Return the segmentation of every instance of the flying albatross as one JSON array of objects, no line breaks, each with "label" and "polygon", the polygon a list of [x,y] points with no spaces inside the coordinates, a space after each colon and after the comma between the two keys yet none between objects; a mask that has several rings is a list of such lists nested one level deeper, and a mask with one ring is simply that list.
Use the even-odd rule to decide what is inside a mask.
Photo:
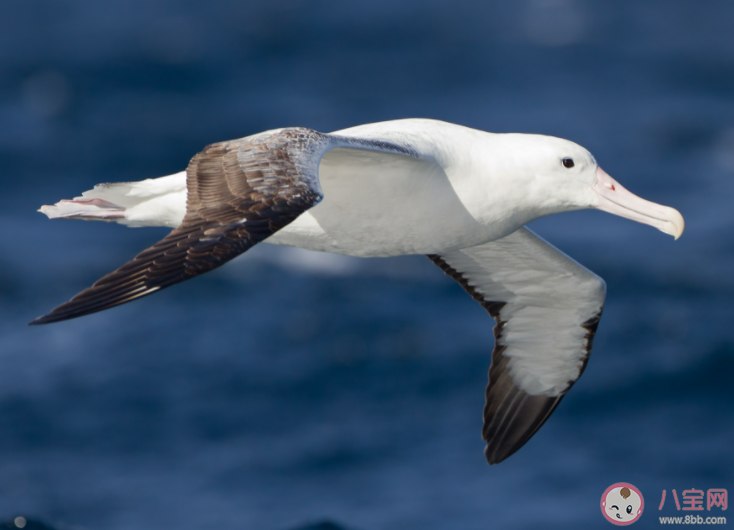
[{"label": "flying albatross", "polygon": [[71,319],[126,303],[216,268],[261,242],[362,257],[424,254],[465,289],[495,320],[495,339],[485,403],[483,433],[488,464],[498,464],[523,446],[550,416],[586,366],[603,307],[606,288],[603,280],[523,227],[527,222],[551,214],[593,207],[650,225],[678,239],[685,226],[679,211],[638,198],[605,173],[585,148],[561,138],[526,134],[493,134],[435,120],[408,119],[358,126],[326,135],[306,128],[279,128],[240,139],[211,144],[192,158],[185,172],[140,182],[100,184],[76,198],[39,209],[50,218],[110,221],[133,227],[164,226],[174,228],[166,237],[32,324],[44,324]]}]

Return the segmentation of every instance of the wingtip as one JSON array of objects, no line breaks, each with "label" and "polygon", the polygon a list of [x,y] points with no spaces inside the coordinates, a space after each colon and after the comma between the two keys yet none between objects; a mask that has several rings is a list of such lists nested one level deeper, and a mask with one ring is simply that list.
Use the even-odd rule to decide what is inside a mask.
[{"label": "wingtip", "polygon": [[511,449],[513,450],[500,452],[500,447],[491,447],[488,444],[485,448],[484,452],[487,463],[490,466],[496,465],[502,462],[515,453],[519,448],[519,447]]},{"label": "wingtip", "polygon": [[26,325],[31,326],[43,325],[55,322],[59,319],[52,318],[53,312],[46,315],[40,316],[36,318]]},{"label": "wingtip", "polygon": [[96,311],[73,311],[73,300],[62,304],[46,314],[38,317],[28,323],[29,326],[44,325],[69,320],[95,312]]}]

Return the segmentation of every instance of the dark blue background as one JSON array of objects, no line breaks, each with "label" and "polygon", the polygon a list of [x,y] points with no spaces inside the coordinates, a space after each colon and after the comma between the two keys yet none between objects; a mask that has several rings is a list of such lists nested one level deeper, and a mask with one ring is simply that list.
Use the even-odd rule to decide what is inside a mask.
[{"label": "dark blue background", "polygon": [[[0,517],[23,513],[72,528],[232,528],[276,530],[325,517],[362,530],[610,527],[599,514],[599,496],[612,482],[631,481],[645,494],[646,510],[636,528],[658,528],[657,515],[679,515],[671,505],[670,489],[734,488],[734,391],[733,223],[734,161],[734,4],[726,1],[660,0],[442,2],[424,0],[353,2],[197,2],[8,0],[0,18],[0,221]],[[167,233],[161,229],[132,229],[99,223],[52,222],[34,211],[41,205],[72,197],[100,182],[137,180],[179,172],[204,144],[296,124],[327,132],[362,123],[406,117],[436,118],[494,132],[532,132],[566,137],[588,147],[607,171],[636,194],[681,210],[689,227],[679,242],[646,226],[598,212],[564,214],[532,223],[535,230],[608,281],[608,301],[588,369],[545,427],[521,451],[499,466],[486,467],[480,438],[481,414],[492,341],[491,322],[483,310],[424,257],[362,260],[261,246],[220,270],[136,303],[71,322],[29,329],[26,325]],[[662,489],[668,489],[668,505],[658,512]]]}]

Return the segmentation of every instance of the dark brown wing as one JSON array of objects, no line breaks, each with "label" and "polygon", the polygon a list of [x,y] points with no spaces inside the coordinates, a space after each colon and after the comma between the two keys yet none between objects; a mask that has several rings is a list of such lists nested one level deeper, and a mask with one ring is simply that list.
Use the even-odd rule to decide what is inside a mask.
[{"label": "dark brown wing", "polygon": [[547,420],[585,368],[602,311],[605,290],[603,281],[526,229],[521,229],[503,239],[474,247],[428,257],[460,285],[496,319],[495,343],[489,375],[484,412],[483,438],[487,443],[485,454],[489,464],[499,463],[521,448]]},{"label": "dark brown wing", "polygon": [[329,142],[328,136],[306,129],[294,128],[265,133],[237,140],[209,145],[192,159],[187,169],[187,212],[182,224],[162,240],[138,255],[131,261],[101,279],[50,313],[35,320],[30,324],[44,324],[78,317],[120,305],[219,267],[284,227],[321,200],[322,196],[318,180],[318,163]]}]

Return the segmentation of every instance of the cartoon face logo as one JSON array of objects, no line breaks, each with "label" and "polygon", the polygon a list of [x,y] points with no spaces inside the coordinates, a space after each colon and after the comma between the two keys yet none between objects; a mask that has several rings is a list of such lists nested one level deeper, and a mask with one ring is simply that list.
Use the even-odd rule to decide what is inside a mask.
[{"label": "cartoon face logo", "polygon": [[605,518],[610,522],[616,525],[622,526],[631,524],[640,518],[644,508],[644,500],[642,495],[636,487],[627,483],[616,483],[606,489],[601,498],[601,510]]}]

